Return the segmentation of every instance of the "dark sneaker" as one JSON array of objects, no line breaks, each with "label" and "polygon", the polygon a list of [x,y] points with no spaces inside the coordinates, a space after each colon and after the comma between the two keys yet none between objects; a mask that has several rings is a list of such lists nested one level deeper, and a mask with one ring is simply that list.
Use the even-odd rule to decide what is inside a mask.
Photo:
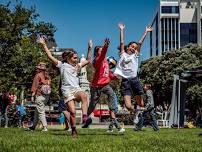
[{"label": "dark sneaker", "polygon": [[141,129],[136,125],[135,125],[133,130],[136,131],[141,131]]},{"label": "dark sneaker", "polygon": [[28,128],[27,127],[27,131],[34,131],[35,129],[36,128],[32,126]]},{"label": "dark sneaker", "polygon": [[77,131],[75,129],[74,132],[73,130],[71,134],[73,138],[77,137],[78,135]]},{"label": "dark sneaker", "polygon": [[81,127],[84,128],[88,128],[90,124],[91,126],[92,122],[92,118],[90,116],[85,122],[83,126]]}]

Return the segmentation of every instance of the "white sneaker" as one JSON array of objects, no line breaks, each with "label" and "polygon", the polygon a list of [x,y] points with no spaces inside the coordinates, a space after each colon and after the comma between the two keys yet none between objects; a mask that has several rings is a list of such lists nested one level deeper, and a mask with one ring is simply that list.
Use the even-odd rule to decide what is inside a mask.
[{"label": "white sneaker", "polygon": [[71,132],[73,130],[70,128],[66,131]]},{"label": "white sneaker", "polygon": [[113,130],[108,129],[107,132],[108,133],[113,133]]},{"label": "white sneaker", "polygon": [[133,119],[134,124],[137,124],[139,121],[138,115],[137,117],[136,115],[134,121]]},{"label": "white sneaker", "polygon": [[124,127],[123,129],[122,127],[119,131],[118,129],[118,133],[124,133],[125,131]]},{"label": "white sneaker", "polygon": [[42,130],[42,132],[47,132],[48,130],[45,126]]},{"label": "white sneaker", "polygon": [[136,124],[139,122],[139,114],[143,113],[142,112],[141,110],[137,110],[135,114],[135,117],[133,121],[135,125]]}]

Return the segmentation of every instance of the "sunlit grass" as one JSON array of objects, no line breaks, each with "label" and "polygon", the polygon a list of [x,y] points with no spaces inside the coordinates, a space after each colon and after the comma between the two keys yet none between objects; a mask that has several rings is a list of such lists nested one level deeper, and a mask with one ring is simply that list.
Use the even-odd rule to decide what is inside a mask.
[{"label": "sunlit grass", "polygon": [[202,152],[202,136],[198,136],[202,131],[202,129],[163,129],[159,132],[155,132],[150,128],[140,132],[135,132],[131,129],[126,129],[126,133],[123,135],[119,134],[116,132],[108,134],[104,129],[78,129],[79,135],[77,138],[72,138],[69,132],[61,130],[52,129],[47,132],[42,132],[39,130],[32,132],[21,129],[15,128],[0,128],[0,151],[10,151],[14,152],[21,151],[25,152],[42,151],[54,152],[61,151],[72,151],[79,152],[77,151],[90,152],[115,152],[119,151],[123,152],[128,151],[132,152],[135,151],[153,151],[160,152],[158,151],[175,152],[195,151]]}]

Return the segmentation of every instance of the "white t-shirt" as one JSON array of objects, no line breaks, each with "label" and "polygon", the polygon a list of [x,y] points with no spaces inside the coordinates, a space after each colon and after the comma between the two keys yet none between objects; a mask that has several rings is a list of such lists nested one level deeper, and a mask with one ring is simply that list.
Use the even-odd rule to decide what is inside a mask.
[{"label": "white t-shirt", "polygon": [[116,67],[115,72],[114,70],[114,74],[116,74],[118,76],[125,78],[132,78],[137,76],[138,66],[138,61],[139,57],[137,53],[134,53],[130,55],[124,52],[124,53],[121,54],[120,59],[117,66]]},{"label": "white t-shirt", "polygon": [[60,69],[61,79],[62,84],[61,89],[64,90],[75,88],[79,88],[79,84],[78,71],[78,66],[73,66],[67,63],[63,63],[60,61],[58,61],[58,64],[56,66]]}]

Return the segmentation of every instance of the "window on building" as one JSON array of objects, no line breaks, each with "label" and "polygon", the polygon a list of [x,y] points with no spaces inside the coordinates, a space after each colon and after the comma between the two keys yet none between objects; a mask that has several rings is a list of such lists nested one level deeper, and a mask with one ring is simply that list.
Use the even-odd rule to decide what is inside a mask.
[{"label": "window on building", "polygon": [[180,26],[180,45],[181,47],[189,43],[197,43],[197,24],[195,23],[181,23]]},{"label": "window on building", "polygon": [[161,12],[164,13],[179,13],[179,6],[162,6],[161,8]]}]

